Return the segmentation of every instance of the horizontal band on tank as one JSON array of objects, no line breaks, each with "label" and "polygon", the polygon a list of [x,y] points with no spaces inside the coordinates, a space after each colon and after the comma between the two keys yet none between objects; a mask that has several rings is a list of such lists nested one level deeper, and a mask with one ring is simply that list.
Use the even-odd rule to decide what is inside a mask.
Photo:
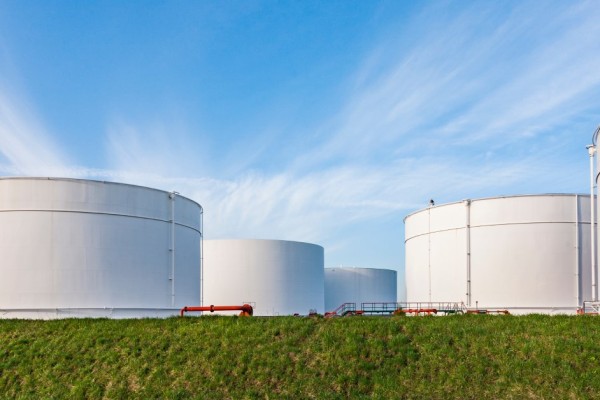
[{"label": "horizontal band on tank", "polygon": [[41,311],[45,312],[50,311],[56,311],[79,310],[164,310],[175,311],[179,312],[181,308],[167,308],[145,307],[91,307],[93,308],[85,307],[80,308],[78,307],[60,307],[56,308],[4,308],[0,309],[0,313],[6,312],[19,311]]},{"label": "horizontal band on tank", "polygon": [[129,318],[166,318],[180,315],[180,308],[106,308],[37,308],[15,309],[0,309],[0,319],[52,319],[75,318],[120,318],[124,319]]},{"label": "horizontal band on tank", "polygon": [[[151,217],[117,213],[99,212],[90,211],[70,210],[63,210],[51,209],[47,210],[33,209],[15,209],[13,210],[0,210],[0,213],[21,212],[43,212],[54,213],[52,212],[61,213],[88,214],[91,215],[102,215],[119,217],[123,217],[163,222],[171,224],[172,220],[168,220]],[[195,231],[201,234],[201,232],[199,229],[189,225],[180,223],[175,221],[175,225],[185,227]]]},{"label": "horizontal band on tank", "polygon": [[[523,225],[532,225],[555,224],[570,224],[590,225],[590,222],[578,221],[540,221],[536,222],[512,222],[500,224],[469,225],[470,229],[486,227],[508,226]],[[416,238],[429,235],[430,234],[454,231],[467,229],[468,228],[465,226],[458,227],[438,230],[432,230],[428,232],[423,233],[412,236],[409,238],[405,239],[405,243],[410,240]]]}]

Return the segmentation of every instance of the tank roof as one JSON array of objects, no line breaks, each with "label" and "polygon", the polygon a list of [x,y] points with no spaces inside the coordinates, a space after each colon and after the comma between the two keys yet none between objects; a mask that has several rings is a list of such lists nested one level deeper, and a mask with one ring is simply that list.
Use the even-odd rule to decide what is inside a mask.
[{"label": "tank roof", "polygon": [[326,267],[325,270],[333,270],[337,269],[346,270],[371,270],[384,271],[388,271],[397,272],[396,270],[387,268],[382,268],[364,267],[344,266],[340,266],[338,267]]},{"label": "tank roof", "polygon": [[316,246],[323,248],[321,245],[309,242],[297,241],[291,240],[275,239],[253,238],[214,238],[212,239],[204,239],[204,242],[229,241],[245,241],[249,242],[252,241],[275,242],[284,242],[289,243],[306,244]]},{"label": "tank roof", "polygon": [[408,214],[404,217],[403,221],[405,222],[407,218],[424,211],[428,209],[442,207],[461,203],[467,201],[473,202],[478,201],[482,201],[489,200],[510,198],[531,197],[559,197],[557,196],[566,197],[576,196],[583,197],[590,197],[590,194],[572,193],[542,193],[540,194],[528,194],[506,195],[494,196],[471,199],[464,199],[457,201],[426,207],[419,209]]},{"label": "tank roof", "polygon": [[188,197],[182,195],[177,192],[173,192],[161,189],[139,185],[126,183],[102,180],[87,179],[79,178],[55,177],[43,177],[29,176],[25,177],[15,176],[0,176],[0,180],[37,180],[60,181],[85,182],[104,184],[119,185],[150,190],[156,191],[167,194],[176,193],[178,197],[184,198],[198,205],[202,210],[202,207],[199,203],[192,199]]}]

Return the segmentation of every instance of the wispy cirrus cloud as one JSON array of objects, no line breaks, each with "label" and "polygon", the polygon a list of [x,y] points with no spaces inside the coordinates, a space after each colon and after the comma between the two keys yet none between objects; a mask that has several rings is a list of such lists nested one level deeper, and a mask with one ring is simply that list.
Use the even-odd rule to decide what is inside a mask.
[{"label": "wispy cirrus cloud", "polygon": [[527,159],[509,166],[494,162],[480,168],[476,176],[467,165],[442,165],[431,160],[411,160],[399,162],[386,168],[345,165],[302,175],[296,175],[290,171],[270,175],[254,171],[229,179],[220,179],[204,177],[167,176],[141,172],[131,172],[134,168],[110,171],[92,171],[88,176],[103,177],[176,191],[199,202],[204,208],[206,238],[244,237],[274,238],[315,242],[334,248],[346,239],[332,236],[332,232],[364,221],[398,213],[405,214],[426,205],[433,193],[448,201],[458,200],[452,196],[459,192],[477,195],[526,180],[533,180],[547,165],[543,165],[539,159]]},{"label": "wispy cirrus cloud", "polygon": [[60,173],[65,170],[68,164],[67,157],[62,153],[31,108],[25,101],[19,100],[17,96],[10,96],[7,90],[1,90],[0,95],[0,153],[6,164],[2,167],[4,173],[26,175],[44,175]]},{"label": "wispy cirrus cloud", "polygon": [[346,104],[325,129],[333,134],[325,137],[320,147],[306,156],[300,165],[309,165],[333,158],[354,158],[363,154],[380,154],[392,147],[418,152],[429,145],[431,149],[441,143],[448,150],[452,145],[477,147],[484,140],[511,146],[514,141],[568,122],[571,117],[599,107],[600,81],[600,27],[600,8],[595,2],[577,3],[556,3],[544,10],[535,2],[524,2],[508,12],[500,4],[478,3],[457,13],[444,13],[440,4],[430,5],[412,25],[421,27],[425,35],[407,44],[398,38],[417,34],[408,28],[399,30],[374,51],[357,73]]}]

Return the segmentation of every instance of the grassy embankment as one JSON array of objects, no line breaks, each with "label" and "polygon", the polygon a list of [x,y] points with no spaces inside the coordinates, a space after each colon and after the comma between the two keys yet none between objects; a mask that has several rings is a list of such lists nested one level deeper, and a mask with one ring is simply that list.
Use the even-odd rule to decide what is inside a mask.
[{"label": "grassy embankment", "polygon": [[451,316],[447,317],[341,318],[331,320],[302,318],[231,318],[225,317],[175,318],[164,320],[108,320],[0,321],[0,397],[41,398],[236,398],[459,398],[463,399],[500,398],[600,398],[600,319],[596,317],[492,316]]}]

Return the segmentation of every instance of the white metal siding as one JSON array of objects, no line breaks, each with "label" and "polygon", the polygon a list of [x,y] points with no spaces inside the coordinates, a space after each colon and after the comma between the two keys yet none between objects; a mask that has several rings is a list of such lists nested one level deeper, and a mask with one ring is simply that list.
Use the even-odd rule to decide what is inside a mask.
[{"label": "white metal siding", "polygon": [[255,315],[269,316],[276,315],[308,314],[311,309],[324,313],[324,249],[320,246],[307,243],[277,240],[208,240],[204,242],[204,284],[204,305],[239,305],[245,302],[253,303]]},{"label": "white metal siding", "polygon": [[[198,282],[200,274],[200,205],[181,196],[175,196],[175,226],[171,222],[171,200],[167,192],[137,186],[84,180],[33,178],[2,178],[0,182],[0,252],[2,259],[0,266],[0,317],[20,317],[47,318],[67,316],[148,316],[176,314],[176,309],[200,302],[200,288]],[[175,296],[172,304],[171,269],[171,236],[173,226],[175,234]]]},{"label": "white metal siding", "polygon": [[397,302],[397,273],[393,270],[368,268],[325,268],[325,309],[330,312],[342,304],[347,302],[359,304],[365,302]]},{"label": "white metal siding", "polygon": [[[590,270],[590,227],[589,196],[569,195],[539,195],[493,198],[462,202],[428,208],[410,215],[406,219],[406,280],[408,301],[468,301],[467,290],[468,251],[470,252],[471,292],[471,306],[482,308],[512,308],[514,312],[572,312],[591,295]],[[467,232],[470,232],[470,247],[467,246]]]}]

